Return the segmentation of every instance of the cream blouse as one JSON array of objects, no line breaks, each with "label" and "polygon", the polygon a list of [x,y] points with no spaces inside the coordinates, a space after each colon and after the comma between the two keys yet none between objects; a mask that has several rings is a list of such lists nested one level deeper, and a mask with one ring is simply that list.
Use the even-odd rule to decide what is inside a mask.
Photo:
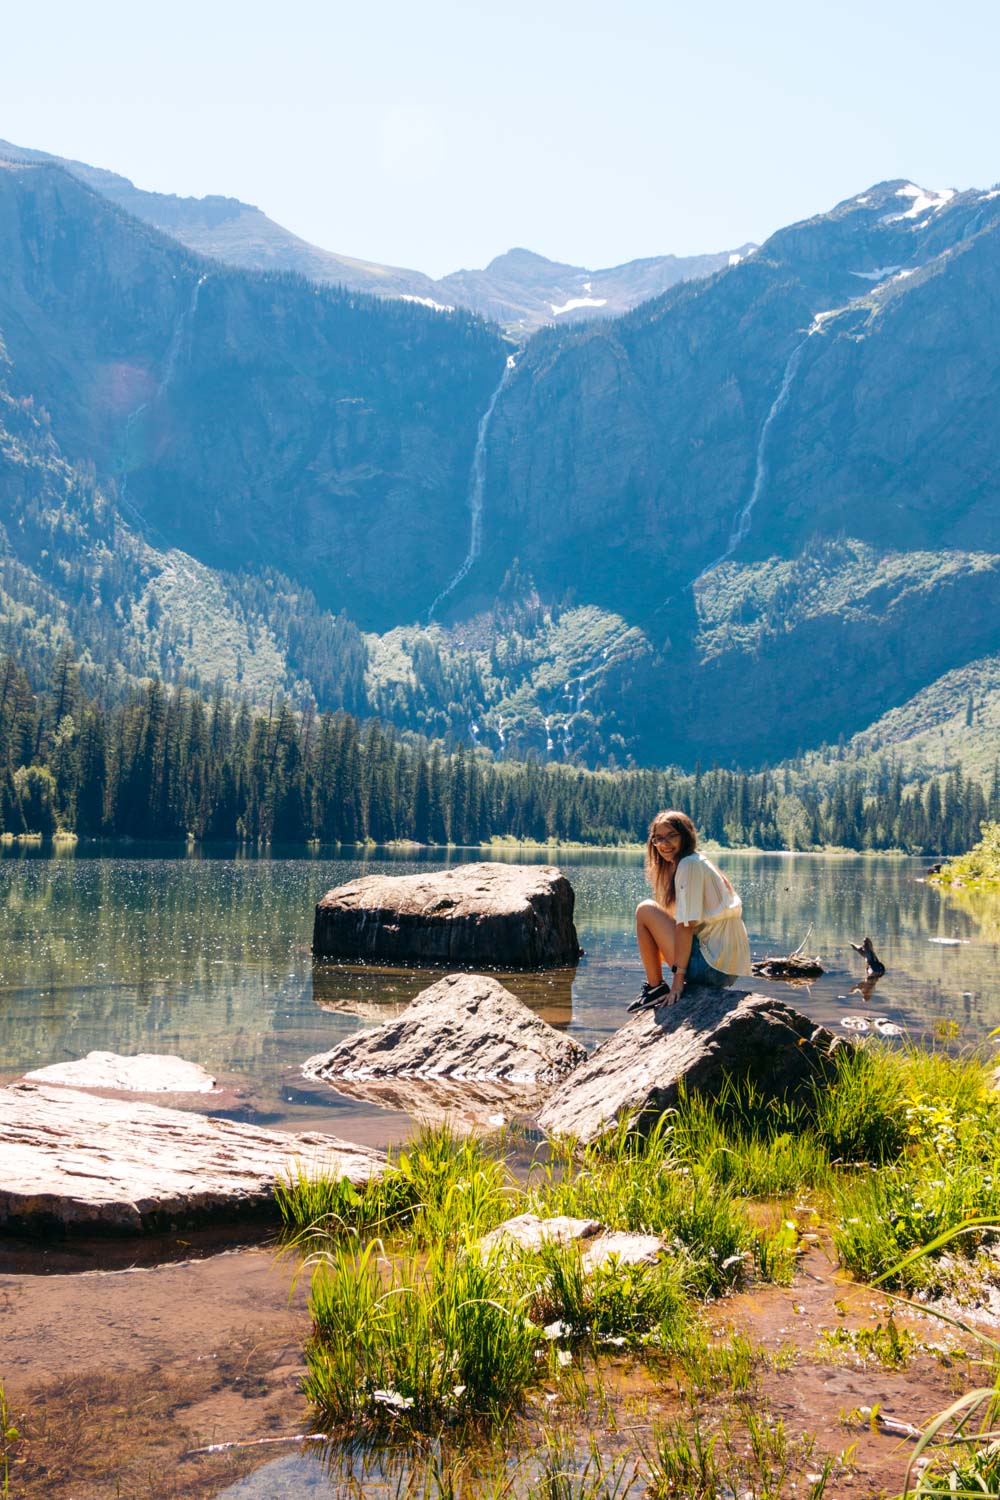
[{"label": "cream blouse", "polygon": [[751,957],[747,931],[742,919],[742,901],[718,868],[701,853],[696,852],[678,861],[674,879],[675,893],[674,916],[677,923],[693,924],[704,958],[714,968],[727,976],[745,975],[751,973]]}]

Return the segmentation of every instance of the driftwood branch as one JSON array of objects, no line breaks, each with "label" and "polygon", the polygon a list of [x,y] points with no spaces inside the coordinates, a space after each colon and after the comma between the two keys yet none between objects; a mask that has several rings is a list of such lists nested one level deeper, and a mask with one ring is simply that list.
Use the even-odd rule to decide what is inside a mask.
[{"label": "driftwood branch", "polygon": [[793,955],[785,957],[770,956],[752,963],[752,974],[757,977],[790,980],[811,980],[819,977],[825,972],[818,957],[804,958]]},{"label": "driftwood branch", "polygon": [[789,957],[793,959],[800,957],[804,948],[808,942],[813,930],[813,924],[810,924],[802,941]]},{"label": "driftwood branch", "polygon": [[812,933],[811,923],[803,939],[795,950],[787,956],[768,956],[752,963],[752,974],[757,977],[776,979],[804,981],[820,977],[824,971],[818,956],[811,958],[801,956]]},{"label": "driftwood branch", "polygon": [[922,1429],[908,1422],[896,1419],[879,1412],[875,1419],[879,1430],[889,1435],[912,1440],[919,1439],[922,1435]]},{"label": "driftwood branch", "polygon": [[185,1458],[218,1453],[240,1448],[246,1448],[269,1445],[326,1441],[326,1434],[296,1434],[295,1435],[268,1437],[251,1440],[236,1440],[213,1444],[189,1451],[182,1456]]},{"label": "driftwood branch", "polygon": [[886,972],[886,968],[875,951],[870,937],[866,936],[861,944],[854,943],[850,944],[854,950],[865,958],[867,968],[866,978],[870,980],[881,978]]}]

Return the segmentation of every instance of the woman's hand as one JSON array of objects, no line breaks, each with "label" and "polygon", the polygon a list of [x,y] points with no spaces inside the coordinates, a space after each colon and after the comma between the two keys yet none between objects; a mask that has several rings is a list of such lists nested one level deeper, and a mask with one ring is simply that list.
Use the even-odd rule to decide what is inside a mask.
[{"label": "woman's hand", "polygon": [[688,964],[692,948],[694,932],[694,923],[676,923],[674,933],[674,957],[673,980],[670,992],[665,1004],[674,1004],[680,999],[684,989]]},{"label": "woman's hand", "polygon": [[682,996],[686,978],[686,971],[678,968],[674,973],[671,988],[669,993],[662,1004],[667,1005],[671,1005],[677,1003]]}]

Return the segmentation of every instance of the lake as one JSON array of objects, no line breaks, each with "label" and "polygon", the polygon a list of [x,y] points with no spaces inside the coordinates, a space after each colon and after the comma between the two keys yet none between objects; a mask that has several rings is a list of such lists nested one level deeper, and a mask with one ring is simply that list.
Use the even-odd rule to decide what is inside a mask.
[{"label": "lake", "polygon": [[[480,857],[480,851],[357,851],[260,857],[205,849],[115,852],[81,846],[53,858],[35,850],[5,852],[0,862],[0,1081],[95,1050],[174,1053],[210,1068],[226,1091],[219,1113],[280,1127],[317,1128],[379,1144],[401,1138],[408,1120],[346,1099],[324,1085],[308,1085],[299,1077],[302,1061],[397,1009],[441,972],[313,963],[310,948],[314,902],[330,887],[389,864],[399,875]],[[807,951],[820,954],[828,972],[806,990],[754,980],[753,988],[783,996],[837,1031],[850,1015],[886,1016],[917,1040],[951,1031],[950,1045],[978,1044],[1000,1021],[1000,922],[920,880],[927,861],[882,857],[724,853],[718,858],[742,895],[754,955],[789,953],[812,930]],[[635,904],[646,894],[639,854],[567,851],[558,861],[577,891],[577,926],[585,954],[575,970],[509,975],[503,981],[538,1012],[591,1046],[618,1026],[642,979],[631,926]],[[870,933],[888,971],[868,1005],[853,988],[864,966],[849,945]],[[510,858],[542,864],[554,856],[520,850]]]}]

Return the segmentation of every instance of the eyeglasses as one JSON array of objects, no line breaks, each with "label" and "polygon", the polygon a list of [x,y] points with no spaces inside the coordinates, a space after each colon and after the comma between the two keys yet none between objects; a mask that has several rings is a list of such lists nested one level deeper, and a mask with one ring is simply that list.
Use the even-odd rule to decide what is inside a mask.
[{"label": "eyeglasses", "polygon": [[654,845],[669,844],[675,841],[680,841],[680,835],[674,831],[668,834],[653,835],[651,840]]}]

